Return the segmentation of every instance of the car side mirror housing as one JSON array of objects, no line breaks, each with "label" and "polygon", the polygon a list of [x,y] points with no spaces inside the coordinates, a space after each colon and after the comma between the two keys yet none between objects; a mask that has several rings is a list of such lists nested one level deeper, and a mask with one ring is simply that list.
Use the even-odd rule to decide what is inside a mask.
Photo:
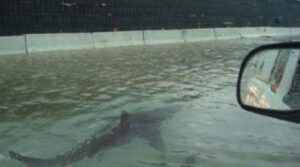
[{"label": "car side mirror housing", "polygon": [[296,123],[300,123],[300,42],[294,42],[290,43],[283,43],[266,45],[256,48],[247,55],[242,64],[239,75],[237,87],[237,98],[240,106],[248,111]]}]

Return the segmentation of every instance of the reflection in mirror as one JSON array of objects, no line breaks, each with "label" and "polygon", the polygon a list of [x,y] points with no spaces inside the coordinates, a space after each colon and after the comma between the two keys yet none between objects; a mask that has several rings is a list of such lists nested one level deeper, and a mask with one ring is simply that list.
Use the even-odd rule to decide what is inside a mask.
[{"label": "reflection in mirror", "polygon": [[291,111],[296,109],[300,109],[300,49],[274,49],[270,50],[264,50],[257,53],[248,61],[241,79],[240,91],[240,95],[242,103],[248,106],[264,109],[270,109],[280,111]]}]

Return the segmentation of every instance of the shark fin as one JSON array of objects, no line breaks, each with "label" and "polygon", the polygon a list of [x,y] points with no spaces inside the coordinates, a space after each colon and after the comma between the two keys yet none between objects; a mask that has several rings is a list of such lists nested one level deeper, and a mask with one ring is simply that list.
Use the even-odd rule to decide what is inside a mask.
[{"label": "shark fin", "polygon": [[149,146],[153,148],[158,151],[163,152],[167,151],[166,150],[166,148],[161,132],[158,130],[154,130],[148,135],[143,137],[149,142]]},{"label": "shark fin", "polygon": [[43,159],[34,158],[23,156],[21,154],[11,151],[9,151],[9,156],[12,158],[22,162],[26,164],[27,166],[32,167],[37,167],[44,166],[48,165],[48,161]]}]

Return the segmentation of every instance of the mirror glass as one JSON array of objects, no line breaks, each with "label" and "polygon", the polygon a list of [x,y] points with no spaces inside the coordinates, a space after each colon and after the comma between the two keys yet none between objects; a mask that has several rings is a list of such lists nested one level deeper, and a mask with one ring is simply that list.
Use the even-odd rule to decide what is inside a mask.
[{"label": "mirror glass", "polygon": [[256,53],[248,60],[241,78],[240,93],[241,102],[245,105],[262,109],[270,109],[275,110],[281,112],[286,112],[291,111],[296,109],[300,109],[300,49],[268,49]]}]

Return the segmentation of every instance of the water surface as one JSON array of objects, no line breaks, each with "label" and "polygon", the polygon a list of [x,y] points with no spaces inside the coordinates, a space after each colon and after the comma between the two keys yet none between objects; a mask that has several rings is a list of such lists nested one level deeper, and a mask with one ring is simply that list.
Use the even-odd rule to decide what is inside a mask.
[{"label": "water surface", "polygon": [[207,166],[280,166],[298,166],[300,162],[300,148],[299,143],[300,129],[298,125],[256,115],[244,111],[237,105],[235,93],[236,82],[240,64],[245,55],[252,49],[262,44],[286,40],[288,38],[260,38],[258,39],[243,39],[167,45],[126,47],[75,51],[39,53],[28,56],[21,55],[0,57],[0,135],[0,163],[6,166],[23,166],[23,164],[9,158],[7,154],[8,150],[13,150],[29,156],[48,158],[71,149],[102,128],[109,124],[116,124],[122,110],[126,110],[130,113],[141,112],[158,108],[177,105],[182,106],[182,110],[164,122],[161,129],[167,148],[165,156],[150,147],[144,139],[134,138],[130,144],[114,147],[101,151],[92,159],[86,158],[69,166],[75,167],[84,166],[130,166],[134,167],[153,166],[176,166],[180,167]]}]

